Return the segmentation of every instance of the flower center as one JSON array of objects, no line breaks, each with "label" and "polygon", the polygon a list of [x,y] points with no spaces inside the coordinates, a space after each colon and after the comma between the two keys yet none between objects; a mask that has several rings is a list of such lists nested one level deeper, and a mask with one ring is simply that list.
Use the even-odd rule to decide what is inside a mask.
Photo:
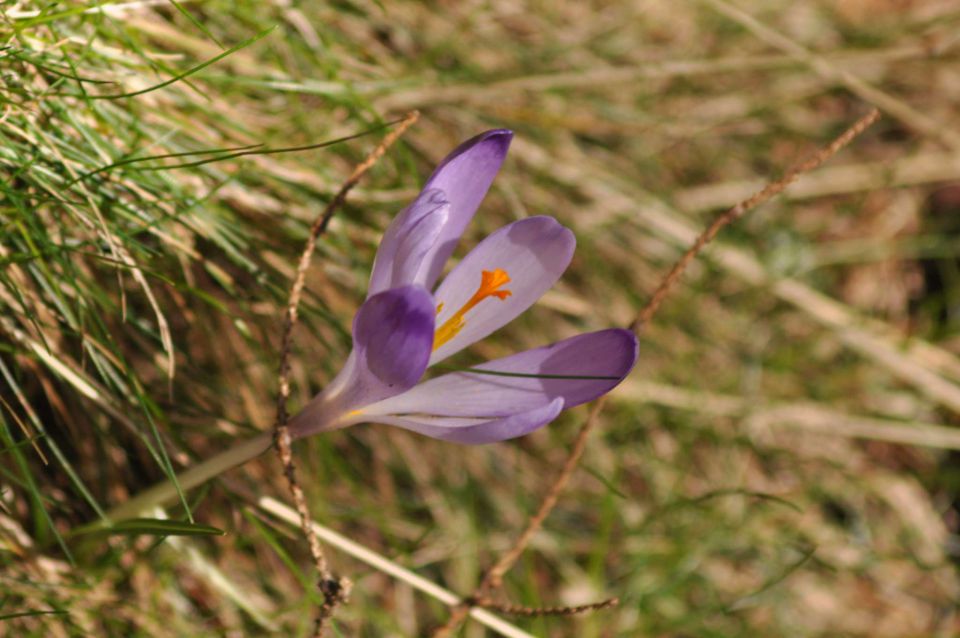
[{"label": "flower center", "polygon": [[[448,342],[462,330],[466,323],[464,319],[467,312],[488,297],[496,297],[503,300],[512,295],[511,291],[498,289],[512,281],[506,271],[498,268],[492,271],[482,271],[480,286],[474,295],[456,312],[436,330],[433,345],[434,351]],[[442,302],[437,309],[438,315],[442,309]]]}]

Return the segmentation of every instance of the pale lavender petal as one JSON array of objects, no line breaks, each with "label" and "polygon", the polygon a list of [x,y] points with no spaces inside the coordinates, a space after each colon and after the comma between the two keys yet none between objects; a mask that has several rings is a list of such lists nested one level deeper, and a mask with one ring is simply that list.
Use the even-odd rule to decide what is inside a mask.
[{"label": "pale lavender petal", "polygon": [[[379,415],[401,415],[417,413],[455,417],[501,417],[531,409],[558,398],[563,399],[565,409],[591,400],[613,389],[632,369],[638,357],[638,340],[630,330],[610,329],[576,336],[547,346],[526,351],[470,368],[481,372],[454,372],[426,381],[407,391],[367,407],[363,413],[372,420],[377,420]],[[545,375],[538,377],[495,375],[490,372],[526,375]]]},{"label": "pale lavender petal", "polygon": [[559,278],[569,264],[575,248],[575,239],[572,232],[549,216],[535,216],[515,222],[492,233],[473,249],[442,282],[435,295],[438,304],[443,304],[437,317],[438,343],[444,324],[474,296],[482,281],[482,271],[504,270],[511,280],[499,289],[511,292],[506,298],[488,297],[466,312],[462,329],[448,341],[439,345],[431,357],[431,365],[459,351],[503,326],[534,304]]},{"label": "pale lavender petal", "polygon": [[290,423],[292,434],[297,437],[347,424],[344,419],[351,412],[370,404],[403,392],[413,387],[422,376],[426,368],[433,342],[435,310],[432,297],[426,289],[420,286],[407,286],[389,290],[373,296],[361,305],[353,321],[353,349],[344,367],[334,380],[303,409]]},{"label": "pale lavender petal", "polygon": [[368,290],[368,298],[387,289],[409,284],[423,284],[426,277],[425,259],[440,239],[440,234],[449,217],[450,205],[443,191],[436,189],[426,189],[395,218],[385,232],[375,259]]},{"label": "pale lavender petal", "polygon": [[461,236],[474,215],[505,159],[513,134],[510,130],[500,129],[485,132],[463,143],[448,155],[435,170],[423,189],[438,189],[444,192],[450,203],[450,214],[437,242],[431,249],[424,262],[425,272],[423,283],[429,290],[436,283],[445,263],[452,253]]},{"label": "pale lavender petal", "polygon": [[423,415],[391,416],[377,416],[366,420],[400,427],[442,440],[467,444],[482,444],[496,442],[523,436],[545,425],[554,419],[564,407],[562,399],[558,398],[523,412],[515,413],[505,417],[485,420],[480,419],[449,417],[438,417]]}]

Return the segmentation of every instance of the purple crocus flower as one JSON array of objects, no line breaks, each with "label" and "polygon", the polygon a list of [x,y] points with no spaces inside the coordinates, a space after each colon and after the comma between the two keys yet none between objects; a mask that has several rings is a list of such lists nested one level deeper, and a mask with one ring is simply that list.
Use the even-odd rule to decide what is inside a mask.
[{"label": "purple crocus flower", "polygon": [[353,349],[341,373],[289,423],[295,438],[364,422],[391,424],[443,440],[475,444],[520,437],[552,421],[564,409],[587,402],[613,389],[636,363],[638,342],[629,330],[611,329],[589,333],[418,383],[427,367],[449,357],[508,323],[538,300],[558,279],[570,262],[576,242],[571,231],[549,216],[536,216],[514,222],[492,233],[471,251],[432,292],[447,259],[475,213],[505,157],[513,134],[507,130],[492,130],[467,141],[443,160],[415,201],[400,213],[385,232],[373,267],[368,296],[353,320]]}]

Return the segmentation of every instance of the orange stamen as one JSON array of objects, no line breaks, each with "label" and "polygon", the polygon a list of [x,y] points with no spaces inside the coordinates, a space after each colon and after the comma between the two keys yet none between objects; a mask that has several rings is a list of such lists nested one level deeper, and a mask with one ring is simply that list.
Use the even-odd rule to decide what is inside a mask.
[{"label": "orange stamen", "polygon": [[[503,300],[512,295],[511,291],[498,289],[511,281],[507,271],[500,269],[496,269],[492,271],[482,271],[481,282],[477,291],[464,305],[436,330],[433,347],[434,351],[449,341],[461,331],[465,324],[464,315],[487,297],[496,297]],[[439,314],[443,304],[439,305],[437,310]]]}]

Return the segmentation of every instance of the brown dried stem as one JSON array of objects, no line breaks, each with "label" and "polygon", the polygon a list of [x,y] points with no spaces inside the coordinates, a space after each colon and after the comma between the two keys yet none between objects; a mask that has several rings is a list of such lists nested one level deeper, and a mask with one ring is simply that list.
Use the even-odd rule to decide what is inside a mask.
[{"label": "brown dried stem", "polygon": [[[663,279],[651,298],[628,327],[639,336],[652,319],[689,265],[723,228],[740,218],[748,211],[764,203],[781,192],[801,175],[816,168],[843,148],[880,118],[878,109],[872,109],[828,145],[793,167],[782,177],[721,214],[704,230]],[[532,538],[552,511],[578,464],[586,445],[590,433],[596,425],[606,400],[605,396],[594,402],[557,477],[544,496],[540,506],[513,544],[485,574],[474,596],[466,600],[481,601],[501,586],[503,577],[521,556]],[[450,635],[467,616],[470,605],[466,603],[454,610],[447,622],[433,633],[433,638],[443,638]]]},{"label": "brown dried stem", "polygon": [[319,238],[326,230],[335,212],[344,202],[348,193],[363,176],[419,117],[419,112],[413,111],[407,115],[353,171],[311,226],[310,233],[299,261],[285,313],[281,349],[274,442],[299,516],[301,529],[308,542],[312,558],[319,577],[318,587],[324,599],[313,630],[316,637],[322,635],[325,621],[331,617],[336,607],[346,601],[350,586],[349,580],[337,577],[330,570],[313,526],[303,490],[296,477],[296,468],[292,454],[286,406],[290,391],[289,377],[293,330],[298,320],[298,307],[304,290],[307,269]]},{"label": "brown dried stem", "polygon": [[480,599],[473,602],[476,606],[495,611],[508,615],[532,617],[551,616],[568,616],[606,609],[619,605],[619,598],[611,598],[599,602],[576,606],[544,607],[530,607],[501,603],[488,599]]}]

